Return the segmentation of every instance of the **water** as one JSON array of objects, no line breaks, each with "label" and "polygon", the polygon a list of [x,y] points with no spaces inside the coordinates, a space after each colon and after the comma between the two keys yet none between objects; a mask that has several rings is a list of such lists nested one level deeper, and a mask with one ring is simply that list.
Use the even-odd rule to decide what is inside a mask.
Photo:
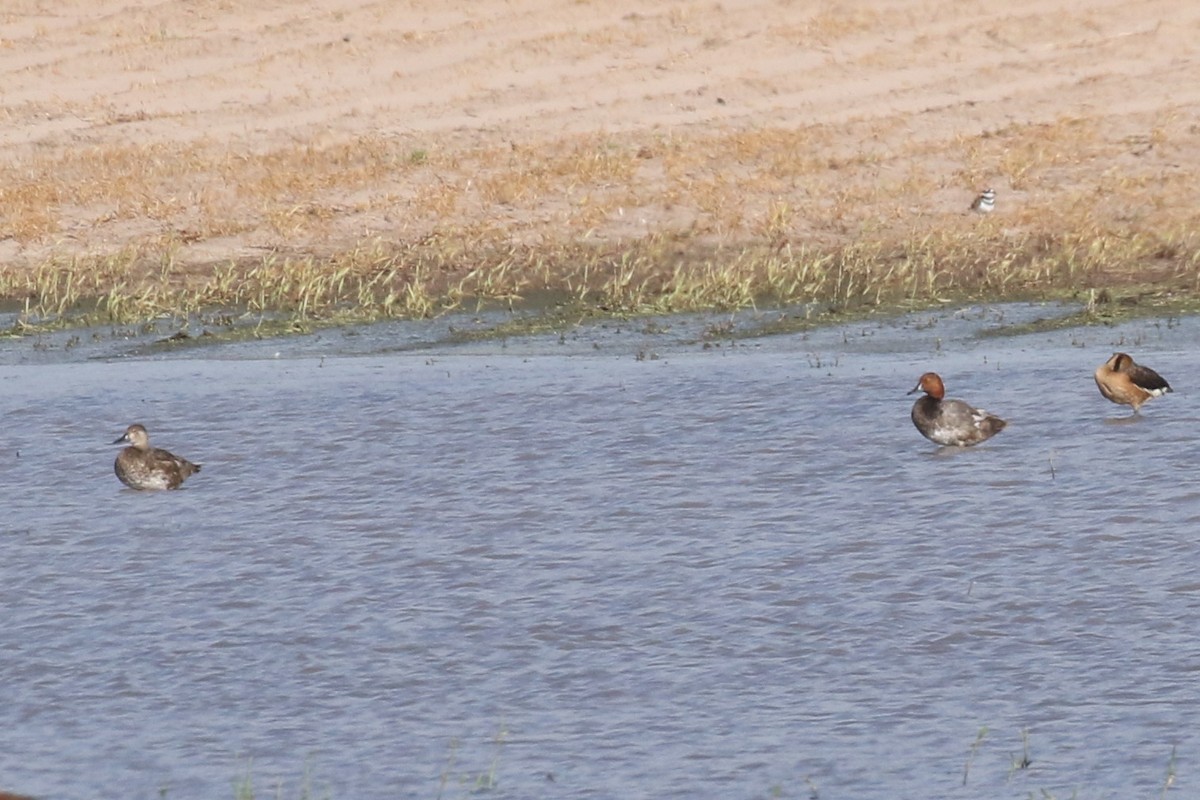
[{"label": "water", "polygon": [[[981,339],[973,332],[1046,309],[976,310],[705,346],[694,335],[712,320],[680,318],[655,326],[609,324],[558,336],[459,346],[395,347],[402,325],[134,357],[33,351],[27,341],[6,343],[0,358],[0,483],[4,488],[0,574],[0,787],[48,798],[224,798],[249,779],[259,796],[355,798],[464,797],[484,783],[491,798],[1029,797],[1133,798],[1195,787],[1199,585],[1194,568],[1200,515],[1192,376],[1198,319]],[[941,372],[950,392],[1009,419],[1009,428],[978,449],[940,451],[911,428],[907,391],[927,368]],[[181,492],[135,493],[112,476],[113,440],[134,420],[146,424],[155,443],[205,465]],[[1177,389],[1134,417],[1099,397],[1089,373],[1119,347],[1160,371]]]}]

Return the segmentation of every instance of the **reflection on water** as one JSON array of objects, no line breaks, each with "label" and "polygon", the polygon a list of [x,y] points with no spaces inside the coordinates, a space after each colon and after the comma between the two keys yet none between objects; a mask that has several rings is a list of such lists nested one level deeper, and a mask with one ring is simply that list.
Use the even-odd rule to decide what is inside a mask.
[{"label": "reflection on water", "polygon": [[[956,314],[742,342],[660,341],[637,329],[402,353],[387,347],[392,328],[356,332],[350,357],[338,332],[312,338],[199,349],[167,360],[79,361],[26,366],[13,343],[0,370],[0,482],[5,488],[3,531],[0,774],[9,789],[55,798],[94,798],[100,785],[133,797],[222,798],[248,770],[259,792],[298,797],[307,772],[315,794],[343,798],[457,797],[494,776],[493,797],[905,797],[1150,796],[1197,751],[1193,718],[1200,582],[1194,574],[1200,491],[1194,487],[1196,414],[1187,389],[1199,327],[1193,320],[984,340],[969,337],[989,316]],[[923,370],[936,369],[959,395],[1010,420],[1007,430],[978,448],[940,451],[912,429],[906,392]],[[134,420],[148,425],[157,444],[205,463],[180,493],[133,493],[112,476],[113,439]],[[1099,397],[1090,374],[1117,346],[1143,356],[1177,388],[1133,417]],[[1013,769],[1027,734],[1030,766]]]}]

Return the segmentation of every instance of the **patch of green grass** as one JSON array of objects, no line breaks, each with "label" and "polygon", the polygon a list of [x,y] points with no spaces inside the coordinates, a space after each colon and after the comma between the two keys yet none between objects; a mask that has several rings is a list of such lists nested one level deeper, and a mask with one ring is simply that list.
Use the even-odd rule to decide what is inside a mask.
[{"label": "patch of green grass", "polygon": [[[313,789],[310,765],[306,763],[302,780],[294,793],[285,791],[285,787],[280,782],[267,794],[261,795],[256,787],[252,767],[252,761],[248,760],[244,772],[233,781],[233,791],[235,800],[255,800],[262,797],[272,800],[286,800],[291,797],[297,800],[331,800],[332,792],[328,787],[319,792]],[[164,800],[168,799],[168,789],[165,787],[160,790],[160,797]]]},{"label": "patch of green grass", "polygon": [[498,772],[500,758],[509,733],[503,724],[492,738],[493,754],[485,770],[469,770],[465,772],[459,771],[458,758],[460,743],[457,739],[451,741],[446,765],[441,772],[438,791],[436,796],[437,800],[443,800],[448,790],[456,789],[465,794],[477,794],[495,789],[499,785]]},{"label": "patch of green grass", "polygon": [[[749,243],[737,248],[705,246],[679,237],[654,236],[615,246],[580,242],[535,246],[447,236],[412,246],[374,243],[325,257],[276,255],[233,262],[198,271],[176,264],[171,253],[155,254],[132,249],[116,256],[47,262],[32,271],[0,267],[0,300],[21,309],[9,334],[18,335],[76,325],[127,324],[221,313],[290,321],[298,332],[318,325],[429,317],[457,310],[495,308],[535,312],[513,326],[536,332],[595,316],[649,315],[756,308],[804,308],[806,317],[870,313],[882,309],[916,309],[945,303],[1087,297],[1087,316],[1068,323],[1117,321],[1138,313],[1188,312],[1200,309],[1200,237],[1071,233],[1016,238],[980,230],[935,233],[824,249]],[[780,317],[781,330],[802,323],[791,313]]]}]

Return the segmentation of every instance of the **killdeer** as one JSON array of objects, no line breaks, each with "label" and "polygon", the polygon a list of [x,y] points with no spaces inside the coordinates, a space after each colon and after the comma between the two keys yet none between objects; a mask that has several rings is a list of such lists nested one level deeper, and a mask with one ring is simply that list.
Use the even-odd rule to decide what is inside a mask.
[{"label": "killdeer", "polygon": [[970,207],[972,211],[983,214],[991,213],[995,207],[995,191],[990,188],[986,188],[974,201]]}]

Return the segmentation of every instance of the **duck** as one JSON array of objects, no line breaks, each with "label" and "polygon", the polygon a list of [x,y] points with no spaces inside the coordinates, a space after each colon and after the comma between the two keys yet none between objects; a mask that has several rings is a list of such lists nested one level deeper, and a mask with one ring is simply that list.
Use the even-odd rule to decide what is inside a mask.
[{"label": "duck", "polygon": [[131,424],[123,435],[115,440],[113,444],[125,443],[129,445],[120,452],[114,463],[114,471],[120,481],[131,488],[140,490],[155,489],[178,489],[187,477],[201,470],[201,466],[162,449],[150,447],[148,431],[142,424]]},{"label": "duck", "polygon": [[926,438],[940,445],[962,447],[975,445],[990,438],[1005,428],[1006,421],[984,410],[974,408],[962,400],[954,399],[946,400],[944,382],[936,372],[926,372],[920,378],[917,384],[908,394],[922,391],[926,394],[914,403],[911,414],[914,425]]},{"label": "duck", "polygon": [[1116,352],[1094,372],[1094,379],[1102,395],[1114,403],[1132,406],[1134,413],[1138,413],[1142,405],[1150,399],[1173,391],[1168,382],[1154,370],[1136,363],[1132,357],[1125,353]]}]

